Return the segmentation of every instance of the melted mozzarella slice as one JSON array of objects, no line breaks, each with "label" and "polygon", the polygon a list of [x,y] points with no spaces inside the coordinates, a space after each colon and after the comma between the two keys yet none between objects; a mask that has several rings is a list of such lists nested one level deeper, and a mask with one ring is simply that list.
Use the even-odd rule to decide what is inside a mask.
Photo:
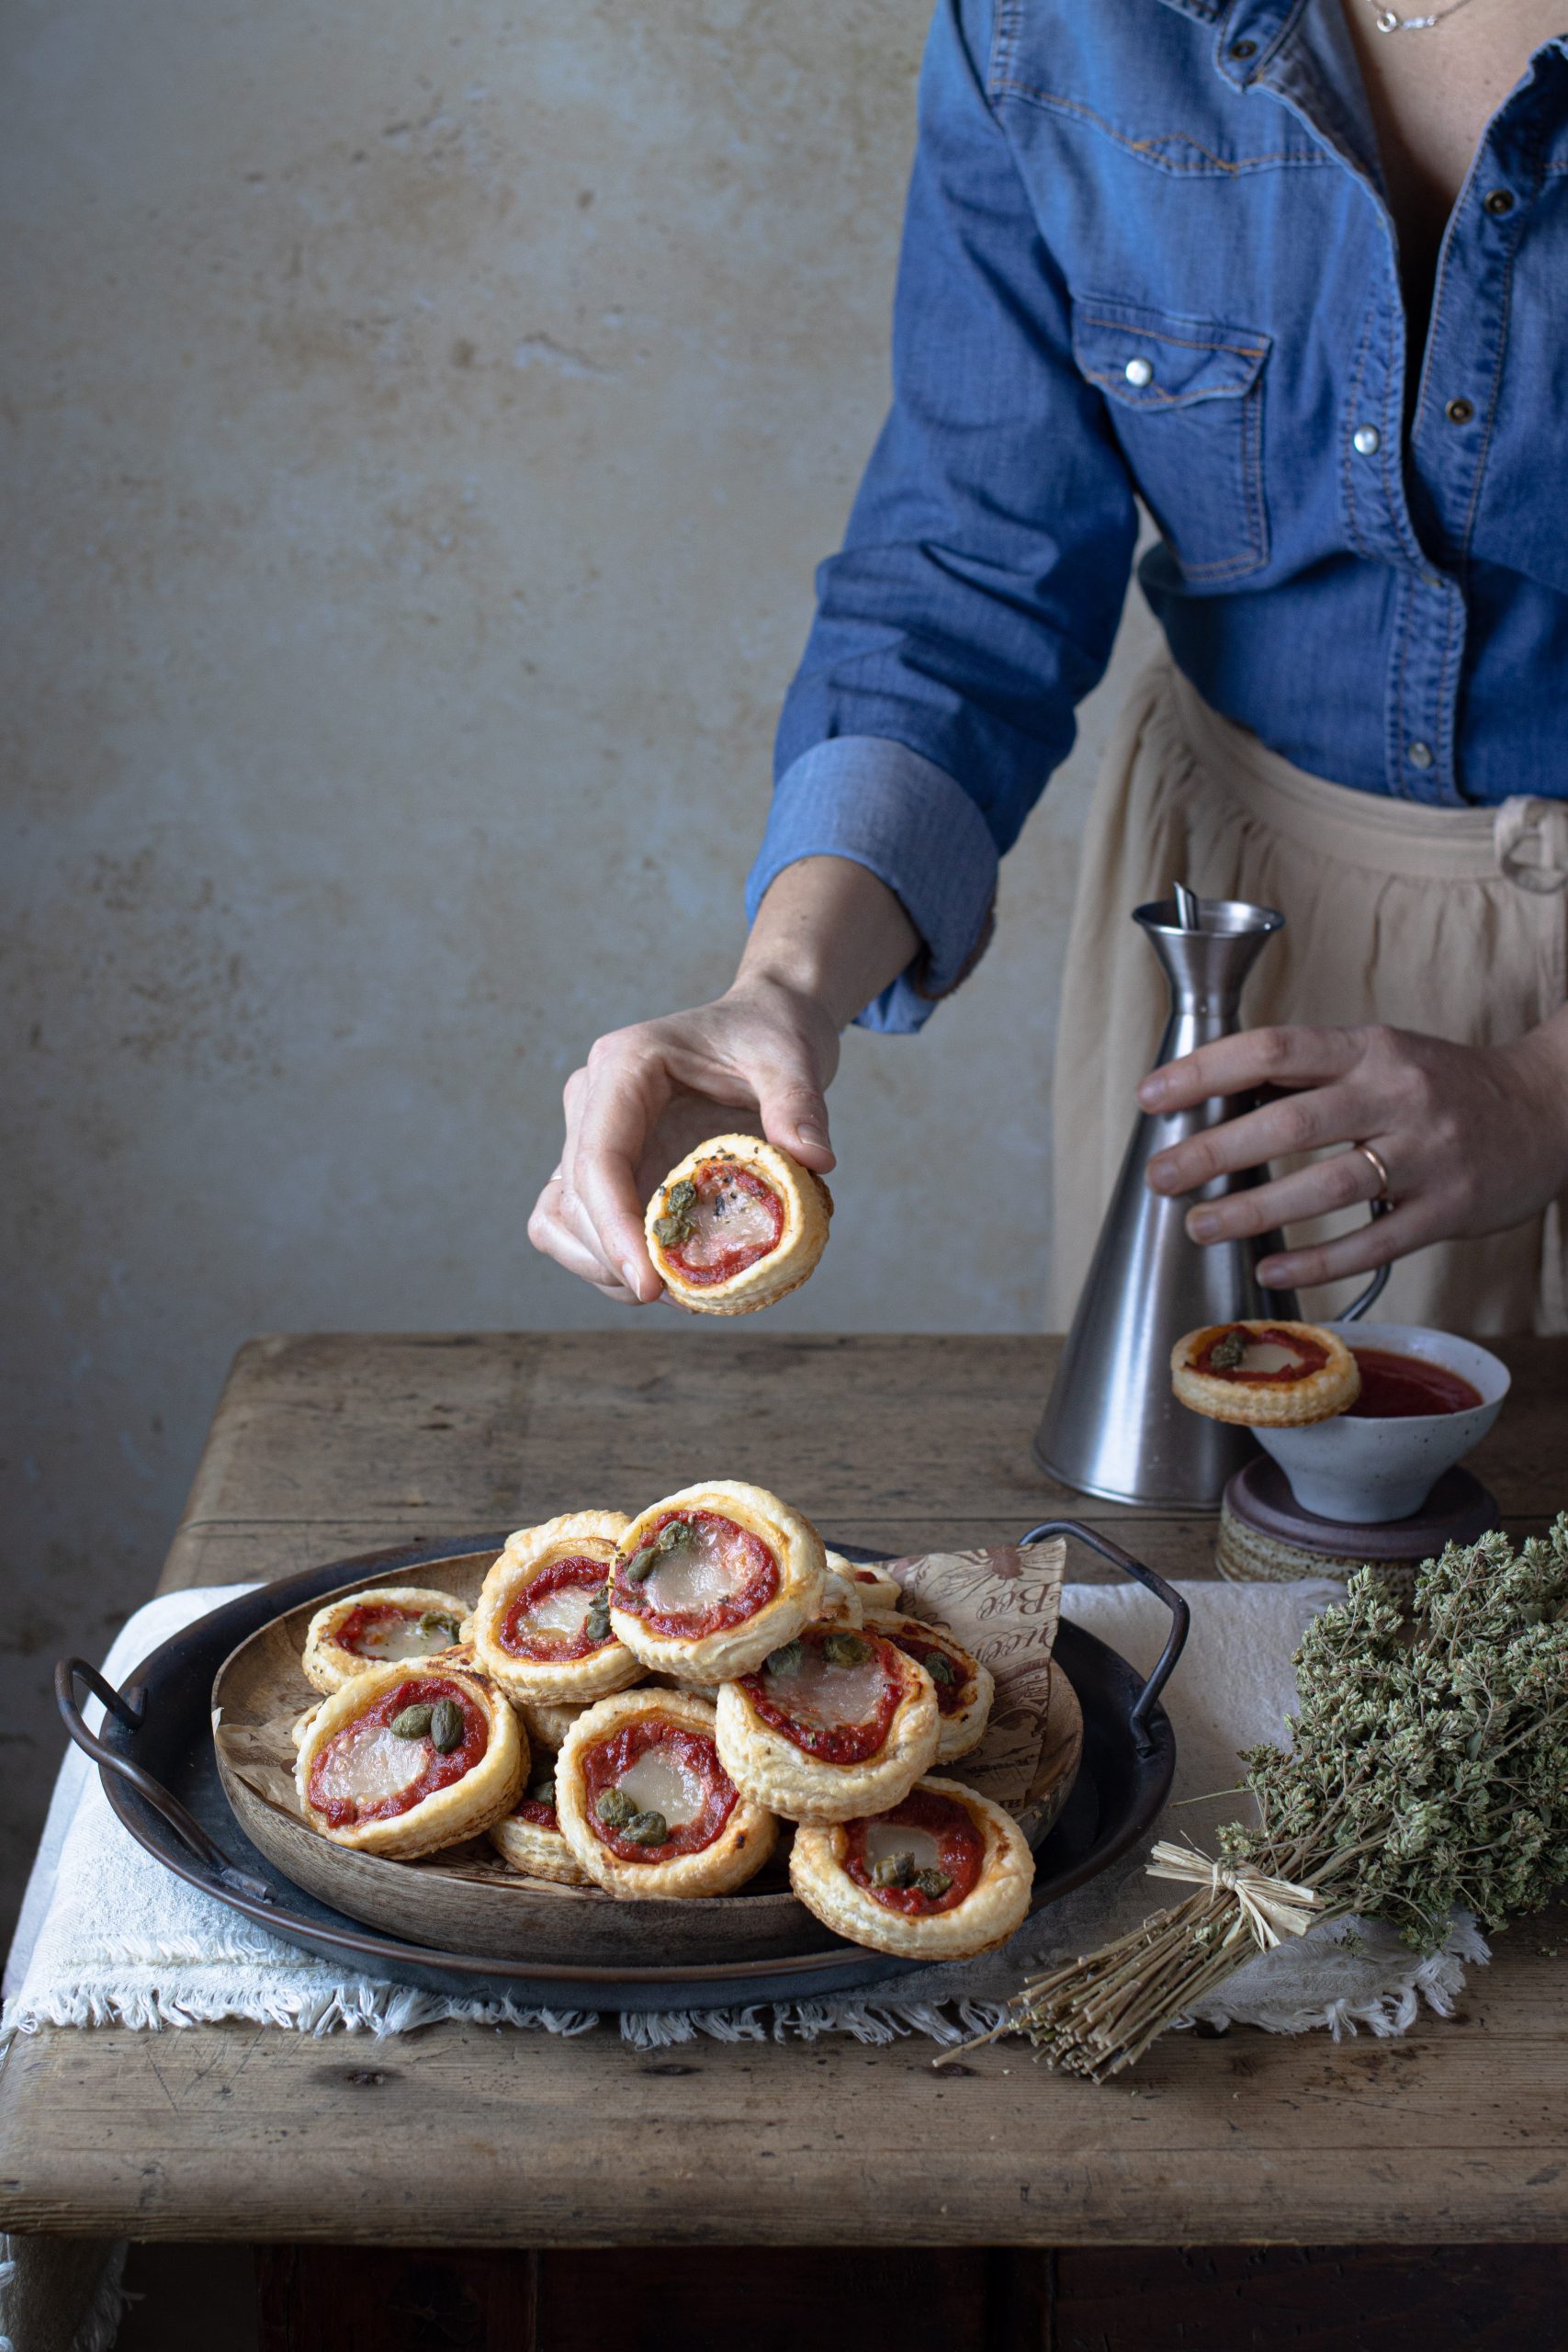
[{"label": "melted mozzarella slice", "polygon": [[701,1271],[735,1250],[765,1250],[773,1244],[775,1216],[768,1204],[739,1185],[725,1184],[712,1190],[705,1185],[691,1214],[693,1228],[690,1238],[680,1246],[680,1258],[686,1266]]},{"label": "melted mozzarella slice", "polygon": [[660,1813],[671,1830],[685,1826],[698,1816],[706,1792],[700,1776],[683,1768],[675,1755],[662,1747],[648,1749],[623,1776],[618,1784],[623,1793],[641,1811]]},{"label": "melted mozzarella slice", "polygon": [[1244,1352],[1239,1369],[1243,1372],[1273,1374],[1290,1369],[1303,1370],[1299,1354],[1287,1345],[1275,1340],[1257,1340],[1248,1343]]},{"label": "melted mozzarella slice", "polygon": [[392,1660],[428,1656],[450,1645],[458,1636],[446,1625],[423,1632],[417,1615],[386,1620],[370,1627],[356,1642],[357,1654],[377,1660]]},{"label": "melted mozzarella slice", "polygon": [[693,1526],[687,1540],[664,1555],[647,1579],[644,1589],[655,1613],[698,1613],[730,1597],[748,1581],[750,1569],[739,1531],[724,1522]]},{"label": "melted mozzarella slice", "polygon": [[362,1723],[352,1726],[332,1744],[315,1780],[315,1792],[321,1798],[360,1804],[378,1804],[402,1794],[419,1777],[426,1762],[425,1743],[421,1739],[397,1738],[388,1727]]},{"label": "melted mozzarella slice", "polygon": [[763,1688],[770,1700],[799,1722],[827,1729],[863,1723],[874,1715],[886,1679],[884,1666],[875,1653],[857,1667],[838,1667],[829,1664],[819,1652],[807,1648],[797,1670],[763,1674]]},{"label": "melted mozzarella slice", "polygon": [[924,1829],[882,1822],[872,1822],[865,1832],[865,1858],[869,1869],[874,1871],[880,1862],[894,1856],[910,1855],[916,1870],[941,1867],[941,1849],[935,1835]]},{"label": "melted mozzarella slice", "polygon": [[528,1631],[567,1635],[581,1634],[593,1594],[581,1587],[568,1587],[548,1592],[525,1609],[523,1621]]}]

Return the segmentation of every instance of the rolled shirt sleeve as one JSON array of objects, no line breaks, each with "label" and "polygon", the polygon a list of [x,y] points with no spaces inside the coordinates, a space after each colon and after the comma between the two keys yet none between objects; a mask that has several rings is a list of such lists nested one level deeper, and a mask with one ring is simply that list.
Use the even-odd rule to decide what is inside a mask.
[{"label": "rolled shirt sleeve", "polygon": [[824,851],[867,865],[897,894],[924,942],[916,962],[858,1019],[884,1031],[917,1029],[976,959],[987,938],[998,863],[1074,739],[1074,707],[1104,672],[1126,589],[1137,526],[1133,488],[1097,392],[1071,360],[1070,296],[1042,235],[984,81],[991,28],[988,0],[941,0],[920,76],[919,128],[894,306],[894,401],[857,495],[842,549],[818,570],[817,616],[778,726],[773,811],[747,892],[750,913],[784,865]]}]

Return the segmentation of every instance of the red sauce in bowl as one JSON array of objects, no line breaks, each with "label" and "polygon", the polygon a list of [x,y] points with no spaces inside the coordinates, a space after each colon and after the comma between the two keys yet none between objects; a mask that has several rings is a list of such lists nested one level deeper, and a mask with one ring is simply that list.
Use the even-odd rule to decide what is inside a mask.
[{"label": "red sauce in bowl", "polygon": [[886,1907],[918,1919],[954,1909],[971,1893],[978,1879],[984,1857],[984,1836],[966,1806],[953,1798],[917,1788],[897,1806],[874,1818],[881,1824],[926,1831],[936,1840],[939,1855],[938,1866],[953,1882],[944,1894],[933,1897],[914,1887],[875,1885],[866,1854],[866,1833],[872,1823],[864,1819],[847,1822],[843,1868],[855,1884]]},{"label": "red sauce in bowl", "polygon": [[1346,1409],[1354,1418],[1404,1418],[1447,1414],[1475,1408],[1484,1401],[1473,1384],[1444,1366],[1426,1359],[1374,1348],[1356,1348],[1352,1350],[1361,1375],[1359,1397]]}]

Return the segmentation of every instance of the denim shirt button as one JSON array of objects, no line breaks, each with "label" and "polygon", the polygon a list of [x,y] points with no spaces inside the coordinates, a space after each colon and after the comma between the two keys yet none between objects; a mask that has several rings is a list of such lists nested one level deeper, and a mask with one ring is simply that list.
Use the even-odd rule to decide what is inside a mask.
[{"label": "denim shirt button", "polygon": [[1515,201],[1513,194],[1506,188],[1495,188],[1487,193],[1483,200],[1483,209],[1492,217],[1504,217],[1513,209]]},{"label": "denim shirt button", "polygon": [[1381,446],[1381,433],[1375,425],[1364,424],[1356,429],[1352,435],[1352,447],[1358,454],[1367,457],[1376,454]]},{"label": "denim shirt button", "polygon": [[1154,375],[1153,365],[1146,356],[1135,356],[1126,362],[1124,369],[1125,379],[1135,388],[1142,389],[1146,387],[1152,382]]},{"label": "denim shirt button", "polygon": [[1473,402],[1460,395],[1446,402],[1445,413],[1449,421],[1455,425],[1463,425],[1472,420],[1474,413]]},{"label": "denim shirt button", "polygon": [[1434,754],[1431,746],[1423,740],[1416,739],[1409,743],[1406,755],[1412,766],[1424,771],[1430,768],[1433,763]]}]

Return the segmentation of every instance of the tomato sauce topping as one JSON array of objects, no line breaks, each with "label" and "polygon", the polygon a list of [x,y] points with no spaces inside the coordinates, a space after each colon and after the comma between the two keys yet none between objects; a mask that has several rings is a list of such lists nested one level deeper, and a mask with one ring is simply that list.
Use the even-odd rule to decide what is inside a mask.
[{"label": "tomato sauce topping", "polygon": [[1361,1394],[1347,1411],[1350,1418],[1403,1418],[1445,1414],[1474,1408],[1483,1402],[1482,1395],[1467,1379],[1441,1365],[1399,1352],[1371,1348],[1357,1348],[1352,1351],[1361,1374]]},{"label": "tomato sauce topping", "polygon": [[713,1738],[651,1713],[628,1723],[585,1752],[581,1761],[587,1816],[599,1840],[622,1861],[659,1863],[705,1849],[720,1835],[738,1800],[738,1792],[724,1770]]},{"label": "tomato sauce topping", "polygon": [[691,1178],[666,1190],[664,1213],[653,1228],[670,1261],[692,1286],[711,1286],[733,1278],[777,1248],[784,1229],[784,1211],[781,1198],[762,1178],[731,1159],[701,1162]]},{"label": "tomato sauce topping", "polygon": [[778,1562],[766,1542],[750,1531],[716,1512],[694,1510],[667,1513],[643,1531],[635,1554],[617,1554],[610,1585],[615,1606],[637,1615],[650,1630],[667,1638],[698,1639],[745,1623],[775,1596],[781,1582]]},{"label": "tomato sauce topping", "polygon": [[337,1646],[353,1655],[385,1660],[429,1656],[457,1642],[461,1618],[446,1611],[388,1602],[360,1604],[344,1616],[332,1638]]},{"label": "tomato sauce topping", "polygon": [[[953,1798],[917,1788],[897,1806],[881,1815],[845,1824],[844,1868],[853,1883],[885,1906],[916,1919],[954,1909],[971,1893],[978,1880],[984,1858],[984,1837],[968,1808]],[[949,1881],[945,1889],[933,1894],[918,1883],[934,1873]]]},{"label": "tomato sauce topping", "polygon": [[589,1629],[593,1596],[605,1590],[608,1560],[578,1554],[550,1562],[528,1581],[505,1612],[496,1634],[500,1647],[513,1657],[552,1663],[569,1663],[584,1657],[613,1640],[606,1619],[601,1634]]},{"label": "tomato sauce topping", "polygon": [[757,1715],[804,1752],[825,1763],[846,1766],[863,1762],[883,1749],[902,1695],[902,1683],[886,1642],[874,1635],[811,1626],[770,1657],[761,1670],[741,1679],[740,1685]]},{"label": "tomato sauce topping", "polygon": [[524,1797],[513,1809],[513,1817],[535,1826],[558,1832],[558,1821],[555,1804],[531,1797]]},{"label": "tomato sauce topping", "polygon": [[[326,1742],[312,1764],[308,1783],[310,1806],[333,1829],[397,1816],[465,1776],[480,1761],[488,1747],[489,1727],[483,1710],[456,1683],[438,1676],[405,1679],[358,1713]],[[435,1707],[445,1701],[457,1704],[463,1720],[462,1738],[446,1753],[437,1748],[429,1732],[401,1738],[390,1728],[395,1719],[413,1706]]]},{"label": "tomato sauce topping", "polygon": [[971,1696],[973,1678],[963,1662],[953,1657],[940,1642],[899,1630],[889,1632],[887,1637],[898,1649],[926,1668],[934,1685],[940,1715],[946,1717],[961,1713]]},{"label": "tomato sauce topping", "polygon": [[[1191,1369],[1213,1378],[1252,1385],[1284,1385],[1304,1378],[1322,1369],[1328,1361],[1328,1349],[1320,1341],[1299,1333],[1267,1326],[1254,1329],[1241,1324],[1217,1327],[1206,1334],[1202,1347],[1191,1360]],[[1287,1362],[1266,1367],[1247,1361],[1261,1348],[1286,1351]]]}]

